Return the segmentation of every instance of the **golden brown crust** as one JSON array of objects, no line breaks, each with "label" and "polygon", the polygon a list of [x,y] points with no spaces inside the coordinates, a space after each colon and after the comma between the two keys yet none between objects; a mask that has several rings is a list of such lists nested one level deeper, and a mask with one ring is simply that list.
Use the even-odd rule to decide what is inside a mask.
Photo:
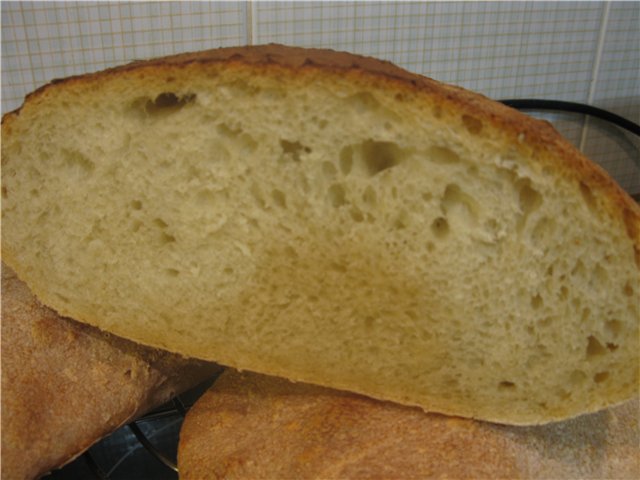
[{"label": "golden brown crust", "polygon": [[101,332],[94,328],[60,317],[37,301],[26,286],[10,269],[3,265],[2,270],[2,478],[12,479],[35,478],[71,460],[98,440],[120,426],[214,373],[218,367],[145,347]]},{"label": "golden brown crust", "polygon": [[182,427],[178,459],[182,479],[342,478],[638,478],[640,474],[640,438],[638,400],[610,410],[557,424],[537,427],[508,427],[470,420],[425,413],[417,409],[377,401],[355,395],[255,374],[241,374],[227,370],[190,411]]},{"label": "golden brown crust", "polygon": [[[55,80],[27,96],[25,103],[32,102],[52,89],[70,84],[97,81],[126,72],[138,72],[142,75],[164,74],[170,77],[172,68],[183,68],[193,64],[227,63],[229,67],[248,65],[267,71],[274,68],[285,69],[290,76],[316,70],[350,75],[372,85],[384,85],[401,97],[403,92],[410,95],[419,94],[444,110],[453,110],[472,123],[478,120],[490,125],[519,148],[527,150],[543,165],[550,165],[572,180],[582,184],[594,192],[600,192],[606,211],[624,224],[628,235],[633,240],[636,263],[640,268],[640,206],[622,189],[615,183],[603,169],[589,160],[567,141],[547,122],[534,119],[500,103],[493,101],[482,95],[455,86],[447,85],[426,77],[411,73],[388,62],[344,52],[322,49],[309,49],[271,44],[255,46],[222,48],[135,62],[96,73]],[[4,128],[11,117],[19,115],[19,109],[3,116],[2,122]]]}]

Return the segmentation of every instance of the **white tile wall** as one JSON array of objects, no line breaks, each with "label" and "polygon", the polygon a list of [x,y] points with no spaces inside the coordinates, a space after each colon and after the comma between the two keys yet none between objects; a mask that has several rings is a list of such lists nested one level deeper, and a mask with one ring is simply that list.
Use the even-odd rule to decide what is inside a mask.
[{"label": "white tile wall", "polygon": [[[339,49],[388,59],[412,71],[481,92],[493,98],[549,98],[592,103],[640,123],[640,2],[281,2],[2,2],[2,113],[18,107],[25,94],[52,79],[101,69],[137,59],[222,46],[272,42]],[[546,113],[541,116],[552,121],[563,134],[611,172],[622,185],[633,193],[640,192],[640,152],[637,141],[623,134],[607,133],[607,140],[599,123],[561,114]]]}]

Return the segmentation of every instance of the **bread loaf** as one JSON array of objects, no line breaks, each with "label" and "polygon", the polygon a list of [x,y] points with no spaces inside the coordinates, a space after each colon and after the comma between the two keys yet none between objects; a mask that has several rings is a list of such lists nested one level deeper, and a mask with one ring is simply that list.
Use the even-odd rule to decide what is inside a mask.
[{"label": "bread loaf", "polygon": [[70,461],[100,439],[119,427],[219,371],[216,365],[184,358],[138,345],[59,316],[39,303],[11,270],[2,266],[2,314],[1,337],[2,361],[1,446],[2,450],[1,477],[7,480],[34,479]]},{"label": "bread loaf", "polygon": [[300,383],[294,384],[284,379],[227,370],[190,410],[182,426],[178,452],[178,465],[181,480],[336,479],[342,480],[388,478],[399,480],[440,478],[484,480],[493,479],[640,479],[640,416],[638,398],[618,407],[559,423],[530,427],[514,427],[425,413],[417,409]]},{"label": "bread loaf", "polygon": [[385,62],[344,53],[269,45],[215,50],[141,62],[52,83],[29,95],[21,109],[2,118],[2,244],[4,258],[44,302],[62,314],[142,343],[231,366],[357,392],[434,411],[513,424],[537,424],[591,412],[629,399],[639,387],[640,208],[600,169],[559,136],[552,127],[474,93],[410,73]]}]

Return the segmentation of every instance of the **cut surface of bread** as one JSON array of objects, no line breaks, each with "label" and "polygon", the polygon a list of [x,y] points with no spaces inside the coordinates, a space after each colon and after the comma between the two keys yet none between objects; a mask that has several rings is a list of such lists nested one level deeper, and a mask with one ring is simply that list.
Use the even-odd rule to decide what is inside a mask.
[{"label": "cut surface of bread", "polygon": [[527,427],[513,427],[425,413],[418,409],[374,400],[357,395],[267,376],[226,370],[189,411],[182,426],[178,451],[178,465],[181,480],[252,479],[294,478],[299,479],[370,479],[381,478],[406,479],[445,478],[460,479],[640,479],[640,412],[637,398],[611,409],[550,425]]},{"label": "cut surface of bread", "polygon": [[34,479],[70,461],[112,431],[213,375],[220,370],[218,366],[145,347],[59,316],[39,303],[27,287],[10,269],[2,265],[2,314],[1,337],[2,364],[1,443],[2,452],[1,477],[8,480]]},{"label": "cut surface of bread", "polygon": [[481,96],[410,73],[388,63],[344,53],[269,45],[208,51],[143,62],[51,84],[29,96],[21,109],[2,118],[2,256],[46,304],[66,315],[139,342],[231,366],[349,390],[434,411],[507,423],[532,424],[567,418],[626,400],[639,389],[640,208],[597,166],[584,157],[548,126]]}]

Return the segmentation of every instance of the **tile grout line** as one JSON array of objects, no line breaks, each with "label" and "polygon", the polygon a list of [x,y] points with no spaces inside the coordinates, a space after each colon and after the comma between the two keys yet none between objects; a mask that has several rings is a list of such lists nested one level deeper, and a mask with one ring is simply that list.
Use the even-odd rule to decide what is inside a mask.
[{"label": "tile grout line", "polygon": [[247,45],[254,45],[257,39],[257,25],[256,12],[257,8],[255,0],[248,0],[245,2],[246,8],[246,17],[247,39]]},{"label": "tile grout line", "polygon": [[[604,10],[598,38],[598,43],[592,73],[588,96],[587,100],[587,104],[592,105],[594,100],[596,88],[597,88],[598,76],[604,45],[606,35],[611,3],[610,1],[606,1],[604,5]],[[589,117],[586,115],[583,127],[579,147],[580,152],[584,152],[589,124]]]},{"label": "tile grout line", "polygon": [[[32,58],[30,44],[30,39],[25,34],[25,44],[27,52],[27,56],[29,60],[29,66],[31,77],[31,87],[32,89],[36,87],[36,83],[35,78]],[[19,3],[20,13],[23,23],[25,22],[25,17],[24,12],[23,3]],[[24,81],[24,74],[23,79]]]}]

